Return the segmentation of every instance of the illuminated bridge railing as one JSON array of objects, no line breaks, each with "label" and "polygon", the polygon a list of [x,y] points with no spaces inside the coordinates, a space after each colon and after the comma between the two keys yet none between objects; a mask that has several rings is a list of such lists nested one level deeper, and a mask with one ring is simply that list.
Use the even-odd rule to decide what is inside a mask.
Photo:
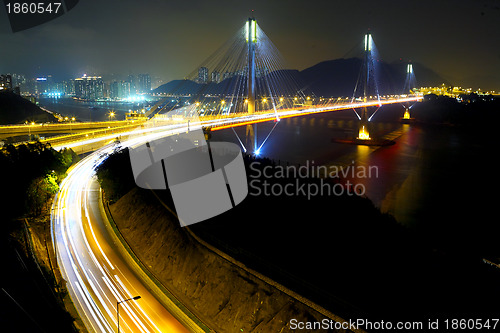
[{"label": "illuminated bridge railing", "polygon": [[[214,125],[207,125],[213,130],[219,130],[227,128],[269,121],[278,121],[283,118],[308,115],[318,113],[360,108],[386,105],[392,104],[421,101],[424,98],[421,96],[408,96],[404,97],[376,100],[364,102],[360,101],[352,102],[336,103],[320,105],[304,106],[296,108],[263,111],[252,114],[244,113],[234,114],[226,119],[219,117],[214,117]],[[202,117],[203,120],[210,120],[205,117]]]},{"label": "illuminated bridge railing", "polygon": [[122,135],[125,137],[143,132],[147,133],[169,131],[192,126],[193,128],[198,127],[210,128],[213,130],[217,130],[268,121],[277,121],[284,118],[327,112],[374,106],[421,101],[423,96],[407,96],[360,102],[362,101],[325,104],[321,105],[303,106],[289,109],[269,110],[251,114],[245,113],[233,113],[215,116],[208,115],[196,117],[183,117],[179,115],[161,115],[153,117],[150,121],[124,126],[118,130],[118,128],[105,129],[101,130],[100,135],[93,135],[88,137],[83,133],[66,137],[66,143],[50,142],[61,148],[66,146],[73,147],[87,144],[98,139],[112,139]]}]

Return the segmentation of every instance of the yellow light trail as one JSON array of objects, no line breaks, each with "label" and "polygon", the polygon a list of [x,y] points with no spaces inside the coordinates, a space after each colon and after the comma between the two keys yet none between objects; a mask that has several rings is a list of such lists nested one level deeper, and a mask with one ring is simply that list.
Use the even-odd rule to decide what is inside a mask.
[{"label": "yellow light trail", "polygon": [[[116,302],[129,298],[133,295],[141,295],[141,300],[122,303],[124,311],[120,317],[121,332],[202,332],[201,328],[188,317],[146,277],[136,268],[131,266],[107,230],[103,209],[99,204],[100,189],[95,174],[96,168],[116,149],[132,147],[164,137],[208,126],[219,128],[272,120],[282,118],[367,106],[420,100],[421,96],[381,101],[323,106],[313,108],[284,110],[277,113],[244,115],[236,117],[177,123],[166,122],[153,123],[153,127],[141,126],[134,130],[120,134],[123,138],[120,143],[110,144],[87,156],[69,170],[54,200],[51,216],[51,228],[58,264],[70,295],[81,318],[90,332],[115,332],[117,327],[116,312]],[[54,148],[74,147],[102,140],[113,140],[117,134],[102,138],[83,140]]]},{"label": "yellow light trail", "polygon": [[297,108],[283,110],[276,112],[270,111],[267,113],[261,113],[253,115],[253,119],[246,120],[247,116],[227,120],[221,125],[216,125],[212,127],[212,131],[213,131],[251,124],[259,123],[273,120],[306,115],[343,110],[365,107],[378,106],[389,104],[409,102],[414,101],[420,101],[424,98],[420,96],[410,97],[395,99],[355,103],[341,104],[334,104],[317,107],[313,107],[305,109]]},{"label": "yellow light trail", "polygon": [[[117,301],[129,298],[133,295],[141,295],[140,300],[120,304],[120,332],[202,332],[198,327],[169,300],[160,292],[156,290],[129,265],[107,231],[99,201],[100,190],[95,175],[95,169],[114,149],[116,145],[110,145],[88,156],[72,168],[63,182],[54,202],[51,217],[52,235],[59,265],[63,277],[67,282],[68,291],[81,318],[90,332],[116,332],[117,322]],[[151,137],[146,136],[138,139],[131,139],[129,143],[133,144]]]}]

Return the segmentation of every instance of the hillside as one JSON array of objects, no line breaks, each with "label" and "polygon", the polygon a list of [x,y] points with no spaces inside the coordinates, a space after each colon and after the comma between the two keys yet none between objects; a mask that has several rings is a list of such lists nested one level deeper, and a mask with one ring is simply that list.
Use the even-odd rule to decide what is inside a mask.
[{"label": "hillside", "polygon": [[[218,83],[212,82],[205,84],[195,82],[195,81],[186,79],[182,80],[173,80],[156,88],[153,93],[171,94],[180,95],[195,95],[199,94],[208,95],[230,95],[235,91],[239,91],[243,94],[247,94],[246,76],[236,75],[225,79]],[[265,76],[257,77],[256,82],[256,90],[258,95],[262,94],[265,95],[269,94],[269,87],[263,79],[269,76],[273,81],[275,77],[285,78],[289,84],[276,87],[277,91],[276,95],[284,95],[293,94],[298,89],[303,89],[305,86],[299,71],[295,70],[280,70],[269,73]]]},{"label": "hillside", "polygon": [[[352,196],[316,196],[309,198],[302,196],[268,196],[254,193],[233,209],[221,215],[190,227],[191,231],[200,238],[226,253],[249,268],[263,274],[342,318],[362,318],[393,320],[425,318],[429,313],[445,318],[478,312],[485,314],[497,310],[488,305],[495,297],[496,291],[487,294],[470,290],[457,291],[466,281],[475,285],[491,285],[493,277],[481,261],[463,259],[433,248],[423,235],[402,227],[391,217],[380,213],[367,198]],[[111,206],[111,211],[120,231],[141,260],[181,300],[210,326],[221,332],[234,332],[243,327],[244,331],[267,332],[289,332],[286,322],[293,318],[310,318],[306,320],[321,320],[322,315],[218,255],[197,241],[187,228],[180,228],[177,219],[158,202],[158,197],[170,207],[174,207],[168,191],[151,192],[134,188],[131,170],[122,166],[129,165],[127,152],[116,154],[114,168],[105,161],[98,172],[105,193],[128,193]],[[307,188],[312,184],[322,184],[319,179],[285,178],[254,178],[255,174],[250,179],[269,182],[269,189],[278,184],[284,185],[299,181]],[[122,183],[130,183],[123,188],[117,187],[113,190],[101,179],[115,175],[117,166],[120,170]],[[275,165],[265,160],[259,160],[259,168]],[[252,158],[246,157],[247,163],[253,163]]]},{"label": "hillside", "polygon": [[[324,61],[301,71],[293,70],[282,70],[269,73],[266,77],[275,78],[282,78],[294,84],[281,85],[286,86],[279,94],[283,95],[296,93],[290,89],[299,89],[306,94],[310,94],[318,96],[352,96],[359,76],[362,62],[360,58],[349,58]],[[241,84],[241,93],[246,94],[245,76],[235,76],[216,83],[201,84],[190,80],[173,80],[155,89],[152,93],[158,93],[182,95],[211,94],[223,95],[229,92],[236,91],[236,86]],[[402,92],[406,76],[406,62],[397,61],[392,63],[379,62],[376,71],[377,82],[380,94],[398,94]],[[413,63],[417,86],[437,86],[443,83],[448,84],[439,74],[419,63]],[[269,91],[261,78],[257,78],[257,90],[259,95],[259,86],[265,92]]]},{"label": "hillside", "polygon": [[263,281],[247,270],[218,255],[195,239],[186,228],[180,228],[178,221],[159,204],[152,192],[135,188],[111,206],[111,213],[121,232],[131,247],[140,259],[153,273],[170,292],[211,328],[217,332],[290,332],[289,321],[293,318],[299,321],[321,321],[327,317],[291,297],[281,290]]},{"label": "hillside", "polygon": [[28,100],[10,91],[2,91],[0,94],[0,125],[25,123],[26,121],[40,123],[57,121],[51,114],[44,111]]},{"label": "hillside", "polygon": [[[319,63],[300,72],[301,77],[303,81],[317,96],[352,96],[359,76],[362,63],[360,58],[350,58],[348,59],[342,59],[330,60]],[[376,67],[375,74],[380,94],[398,94],[402,92],[406,76],[406,62],[396,62],[389,64],[381,61]],[[435,86],[445,83],[449,84],[432,70],[418,63],[413,63],[414,72],[416,76],[417,86]]]}]

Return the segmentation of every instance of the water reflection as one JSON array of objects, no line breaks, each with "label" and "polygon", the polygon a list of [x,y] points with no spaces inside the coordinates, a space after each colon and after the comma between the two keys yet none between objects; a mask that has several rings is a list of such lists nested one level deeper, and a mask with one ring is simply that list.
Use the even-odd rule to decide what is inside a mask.
[{"label": "water reflection", "polygon": [[[353,180],[364,185],[366,189],[366,196],[384,212],[390,213],[401,223],[408,226],[420,226],[445,220],[454,213],[457,203],[461,203],[465,211],[467,209],[463,187],[458,186],[458,181],[464,174],[464,164],[457,166],[457,161],[481,159],[481,150],[473,150],[479,146],[478,139],[449,128],[423,128],[394,121],[376,122],[372,124],[373,136],[395,140],[396,145],[380,147],[332,143],[332,138],[351,137],[357,128],[358,121],[352,111],[320,115],[313,115],[300,118],[289,118],[278,125],[262,149],[262,155],[278,161],[294,164],[302,164],[313,161],[316,165],[337,166],[355,165],[364,166],[376,166],[378,171],[377,177]],[[214,133],[214,140],[225,140],[238,142],[231,129]],[[273,124],[259,124],[258,136],[259,143],[269,132]],[[447,187],[454,190],[446,193],[446,200],[442,199],[440,192]],[[239,129],[235,129],[239,136],[245,135]],[[473,214],[470,206],[467,214]],[[327,126],[317,126],[323,123]]]}]

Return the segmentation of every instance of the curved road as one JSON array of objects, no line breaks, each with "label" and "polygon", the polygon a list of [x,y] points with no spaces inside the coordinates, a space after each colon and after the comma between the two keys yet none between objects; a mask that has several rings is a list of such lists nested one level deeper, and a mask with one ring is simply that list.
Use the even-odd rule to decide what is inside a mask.
[{"label": "curved road", "polygon": [[[52,237],[59,266],[72,300],[81,318],[90,332],[117,332],[118,325],[117,316],[117,302],[132,298],[139,295],[140,299],[127,301],[120,304],[120,332],[201,332],[200,328],[190,320],[162,294],[146,286],[151,286],[151,281],[140,278],[141,274],[130,267],[106,229],[99,205],[99,193],[100,189],[95,177],[96,167],[111,153],[118,147],[113,143],[89,155],[72,168],[62,183],[52,208],[51,221]],[[189,124],[169,124],[165,126],[156,126],[152,128],[144,128],[128,133],[122,133],[122,137],[129,137],[118,148],[128,147],[153,141],[157,138],[187,131]],[[253,121],[270,117],[265,115],[252,115],[242,117],[192,123],[190,129],[200,129],[202,124],[221,126],[249,120]],[[335,109],[324,107],[315,109],[280,112],[280,116],[297,116],[316,112],[335,111]],[[79,142],[75,145],[88,144],[87,142]],[[116,134],[109,137],[112,141]]]},{"label": "curved road", "polygon": [[104,222],[99,205],[99,186],[94,175],[94,168],[106,157],[99,154],[91,154],[71,170],[64,181],[54,203],[52,217],[54,243],[56,247],[59,266],[67,283],[67,288],[78,312],[89,331],[100,332],[117,332],[117,302],[140,295],[141,299],[120,303],[120,332],[189,332],[169,311],[179,317],[178,309],[165,309],[169,305],[162,304],[162,297],[153,294],[129,266],[114,243],[104,226]]}]

